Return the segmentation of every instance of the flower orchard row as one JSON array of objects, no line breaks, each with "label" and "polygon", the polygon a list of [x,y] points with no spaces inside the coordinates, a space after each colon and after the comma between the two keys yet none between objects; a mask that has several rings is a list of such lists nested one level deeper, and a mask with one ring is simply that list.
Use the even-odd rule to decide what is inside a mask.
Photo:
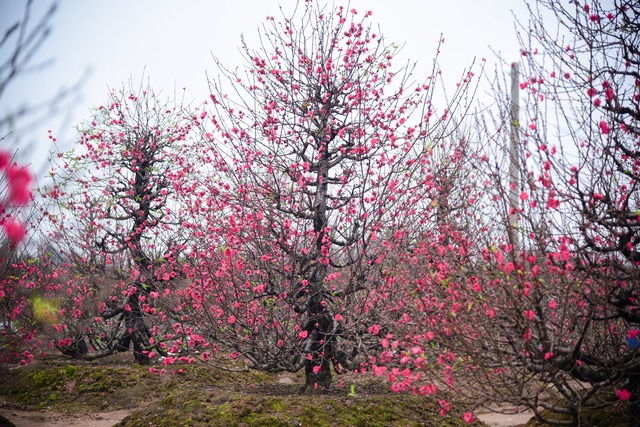
[{"label": "flower orchard row", "polygon": [[[476,116],[467,114],[479,78],[469,71],[452,89],[441,86],[437,67],[416,83],[417,69],[398,65],[398,49],[369,25],[370,13],[305,3],[291,18],[267,19],[258,49],[243,46],[246,63],[236,72],[217,62],[219,77],[210,81],[211,96],[197,108],[164,101],[144,87],[114,92],[81,127],[77,148],[52,159],[51,185],[43,189],[37,231],[44,237],[39,256],[14,265],[15,274],[2,282],[4,292],[21,292],[22,298],[3,301],[4,315],[31,338],[25,353],[59,351],[69,356],[89,360],[132,348],[138,363],[153,364],[153,372],[228,354],[253,368],[273,372],[306,370],[303,392],[321,391],[331,386],[333,374],[357,370],[387,377],[395,390],[437,396],[444,414],[451,405],[439,392],[448,389],[470,410],[463,418],[472,422],[474,410],[497,401],[557,410],[557,399],[548,399],[549,384],[563,396],[575,421],[585,408],[640,398],[635,370],[640,318],[638,311],[638,100],[640,88],[637,8],[624,2],[606,10],[597,5],[564,6],[540,1],[566,27],[565,39],[549,33],[532,7],[531,28],[538,37],[522,50],[524,117],[519,118],[519,180],[509,176],[508,129],[512,120],[500,81],[493,82],[497,105]],[[516,204],[508,200],[512,190],[520,195]]]}]

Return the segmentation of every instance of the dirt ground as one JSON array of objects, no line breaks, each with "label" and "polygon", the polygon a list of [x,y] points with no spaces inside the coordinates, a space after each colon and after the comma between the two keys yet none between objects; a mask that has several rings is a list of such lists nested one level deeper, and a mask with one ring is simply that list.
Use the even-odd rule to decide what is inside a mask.
[{"label": "dirt ground", "polygon": [[[46,427],[69,426],[98,427],[110,427],[124,419],[130,413],[127,411],[118,411],[98,413],[68,415],[52,413],[51,411],[27,412],[15,410],[9,410],[1,407],[0,412],[17,427]],[[486,413],[478,415],[479,419],[492,427],[511,427],[525,424],[531,417],[531,413],[505,414]]]},{"label": "dirt ground", "polygon": [[[0,414],[6,418],[17,427],[54,427],[61,426],[70,427],[74,426],[91,427],[110,427],[118,423],[137,409],[133,402],[131,408],[119,408],[119,410],[98,412],[85,411],[70,413],[60,413],[46,409],[29,411],[24,407],[0,398]],[[283,373],[276,376],[276,381],[253,385],[250,385],[250,392],[260,395],[284,396],[296,394],[301,379],[299,375]],[[519,411],[515,408],[502,408],[504,413],[498,413],[483,411],[477,415],[479,420],[492,427],[503,427],[522,426],[532,417],[532,413],[528,411]],[[368,382],[358,383],[358,393],[369,394],[389,394],[388,385]],[[128,366],[129,359],[104,361],[110,365],[122,363],[122,366]],[[344,388],[340,387],[334,390],[332,394],[344,394],[347,389],[346,383]],[[6,426],[0,420],[0,427]],[[3,379],[8,380],[7,375]]]},{"label": "dirt ground", "polygon": [[529,410],[507,414],[490,412],[478,413],[478,418],[489,426],[494,427],[510,427],[521,426],[527,423],[533,416],[533,412]]},{"label": "dirt ground", "polygon": [[97,413],[75,414],[60,414],[45,410],[34,412],[28,412],[2,407],[0,413],[17,427],[54,427],[61,426],[98,427],[110,427],[118,423],[128,415],[130,411],[118,411]]},{"label": "dirt ground", "polygon": [[[17,427],[56,427],[69,426],[92,427],[110,427],[116,424],[125,418],[130,412],[125,410],[106,412],[67,415],[65,414],[60,414],[45,410],[34,412],[29,412],[13,409],[4,403],[0,403],[0,414],[3,415]],[[532,416],[532,412],[523,412],[511,414],[501,414],[489,412],[478,414],[479,419],[492,427],[511,427],[525,424]]]}]

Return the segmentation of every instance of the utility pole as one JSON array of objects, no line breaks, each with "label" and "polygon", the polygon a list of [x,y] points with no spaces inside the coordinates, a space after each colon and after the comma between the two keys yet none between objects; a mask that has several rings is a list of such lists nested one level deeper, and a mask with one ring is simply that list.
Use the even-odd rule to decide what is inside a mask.
[{"label": "utility pole", "polygon": [[510,223],[509,232],[514,251],[517,253],[519,245],[518,230],[518,214],[519,202],[520,176],[519,166],[520,157],[519,130],[520,126],[519,121],[519,62],[513,62],[511,70],[511,86],[510,109],[510,144],[509,155],[510,159],[509,176],[509,206],[513,214],[510,214]]}]

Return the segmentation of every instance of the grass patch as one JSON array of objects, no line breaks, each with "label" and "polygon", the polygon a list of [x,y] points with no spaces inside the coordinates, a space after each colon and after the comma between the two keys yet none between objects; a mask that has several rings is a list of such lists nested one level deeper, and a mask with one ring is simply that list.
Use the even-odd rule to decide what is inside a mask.
[{"label": "grass patch", "polygon": [[[357,397],[316,395],[311,397],[295,395],[285,397],[248,395],[234,392],[223,396],[213,391],[195,394],[178,390],[159,407],[143,409],[135,412],[118,424],[119,427],[167,426],[178,425],[192,426],[223,425],[231,427],[286,426],[353,426],[357,427],[430,426],[468,426],[459,416],[441,417],[436,402],[423,397],[410,395],[392,395]],[[181,402],[179,410],[173,403],[177,401]],[[479,421],[471,425],[482,426]]]},{"label": "grass patch", "polygon": [[183,387],[208,387],[220,384],[246,383],[251,381],[264,382],[269,377],[258,373],[244,372],[237,375],[224,371],[210,369],[206,366],[198,365],[183,367],[183,373],[175,375],[168,373],[161,375],[149,372],[149,368],[134,364],[116,366],[97,364],[93,365],[87,364],[69,365],[58,363],[48,363],[13,370],[14,374],[0,382],[0,394],[6,397],[13,402],[28,408],[41,409],[46,407],[56,411],[75,412],[83,410],[100,411],[136,408],[156,399],[169,399],[173,390]]},{"label": "grass patch", "polygon": [[74,364],[45,362],[37,365],[13,369],[4,382],[0,379],[0,395],[26,409],[50,409],[56,412],[71,413],[105,411],[127,409],[132,413],[117,425],[122,427],[175,426],[200,426],[215,425],[251,427],[310,426],[403,426],[466,426],[461,417],[461,413],[454,410],[451,417],[440,417],[438,403],[425,397],[391,393],[388,386],[371,377],[354,377],[356,394],[350,393],[349,384],[331,389],[326,395],[298,396],[297,392],[304,378],[291,374],[286,382],[279,382],[277,376],[256,372],[231,372],[202,365],[180,366],[184,373],[159,375],[149,371],[149,367],[122,364],[116,365],[80,363]]}]

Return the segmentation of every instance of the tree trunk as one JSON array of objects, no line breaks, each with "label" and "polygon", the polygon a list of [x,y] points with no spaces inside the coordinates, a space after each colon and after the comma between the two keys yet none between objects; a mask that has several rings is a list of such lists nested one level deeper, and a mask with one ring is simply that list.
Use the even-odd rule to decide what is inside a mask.
[{"label": "tree trunk", "polygon": [[149,340],[150,334],[143,317],[138,296],[138,290],[134,294],[130,296],[128,303],[129,303],[130,311],[125,311],[125,326],[127,329],[127,333],[128,339],[133,346],[134,362],[143,365],[148,365],[150,362],[146,349],[149,345]]},{"label": "tree trunk", "polygon": [[[328,359],[324,357],[319,357],[311,360],[307,360],[305,367],[305,384],[300,392],[303,394],[308,393],[306,394],[324,393],[330,387],[332,380],[332,374],[330,368],[330,364]],[[320,367],[318,371],[316,367]],[[317,373],[313,370],[316,369]]]},{"label": "tree trunk", "polygon": [[322,292],[318,291],[311,296],[307,306],[308,320],[303,330],[307,332],[308,339],[311,340],[309,351],[305,365],[305,385],[301,388],[301,393],[321,393],[327,390],[331,384],[332,380],[331,365],[331,359],[333,356],[333,341],[330,336],[332,323],[332,319],[329,316],[323,304]]},{"label": "tree trunk", "polygon": [[630,426],[635,427],[640,426],[640,374],[634,373],[629,376],[629,383],[628,388],[631,394],[629,402]]}]

